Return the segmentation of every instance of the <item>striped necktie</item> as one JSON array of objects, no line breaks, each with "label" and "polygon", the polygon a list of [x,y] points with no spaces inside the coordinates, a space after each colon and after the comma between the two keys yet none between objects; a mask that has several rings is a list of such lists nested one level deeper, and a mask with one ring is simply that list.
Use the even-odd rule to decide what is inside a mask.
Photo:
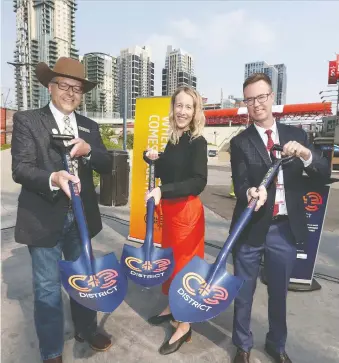
[{"label": "striped necktie", "polygon": [[[72,135],[75,136],[74,130],[71,124],[69,116],[64,116],[63,120],[65,124],[64,130],[64,134],[68,135]],[[78,174],[78,160],[75,158],[71,159],[70,158],[69,165],[70,173],[77,176]],[[68,146],[70,143],[70,141],[65,141],[65,146]]]}]

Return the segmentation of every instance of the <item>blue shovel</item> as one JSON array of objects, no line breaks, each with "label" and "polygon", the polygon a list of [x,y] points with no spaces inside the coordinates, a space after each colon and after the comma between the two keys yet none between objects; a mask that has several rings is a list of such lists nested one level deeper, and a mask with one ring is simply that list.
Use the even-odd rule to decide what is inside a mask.
[{"label": "blue shovel", "polygon": [[[111,253],[99,258],[94,258],[83,206],[78,187],[75,183],[69,182],[73,211],[78,228],[82,245],[82,250],[78,259],[74,262],[68,261],[59,261],[59,266],[62,283],[69,296],[82,305],[92,310],[108,313],[113,312],[123,301],[127,292],[127,287],[128,283],[125,275],[114,253]],[[64,140],[70,140],[74,138],[73,136],[56,134],[51,136],[54,144],[61,150],[65,168],[70,174],[74,174],[69,149],[62,144]]]},{"label": "blue shovel", "polygon": [[[174,267],[174,260],[172,248],[168,248],[164,249],[155,247],[153,240],[155,203],[154,198],[150,198],[147,202],[146,236],[143,245],[139,248],[125,244],[123,250],[121,258],[121,264],[127,276],[135,283],[144,287],[150,288],[164,283],[172,274]],[[154,161],[146,157],[146,152],[144,152],[144,158],[149,165],[149,190],[151,191],[155,186],[155,168]]]},{"label": "blue shovel", "polygon": [[[170,309],[175,320],[179,321],[192,323],[205,321],[213,318],[226,309],[232,302],[238,293],[244,281],[240,278],[231,274],[226,271],[226,264],[227,258],[233,247],[236,241],[248,223],[255,208],[258,198],[252,198],[244,212],[243,212],[213,264],[208,263],[196,255],[175,277],[172,282],[169,291],[169,301]],[[295,156],[278,159],[273,156],[273,150],[282,151],[281,145],[274,145],[271,151],[271,158],[273,162],[260,185],[264,185],[267,188],[274,178],[277,173],[280,166],[292,160]]]}]

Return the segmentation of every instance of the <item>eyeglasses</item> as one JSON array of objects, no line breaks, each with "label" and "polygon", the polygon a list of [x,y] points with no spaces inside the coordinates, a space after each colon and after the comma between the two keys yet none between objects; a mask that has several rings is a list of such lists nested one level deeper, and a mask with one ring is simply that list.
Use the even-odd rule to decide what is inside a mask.
[{"label": "eyeglasses", "polygon": [[266,93],[268,94],[263,94],[259,95],[256,97],[248,98],[243,101],[247,106],[251,106],[255,104],[255,100],[257,100],[260,104],[264,103],[268,100],[268,96],[272,94],[270,93]]},{"label": "eyeglasses", "polygon": [[54,81],[50,83],[52,83],[57,84],[59,89],[62,90],[67,91],[71,88],[74,93],[82,94],[83,92],[83,88],[80,86],[72,86],[66,83],[62,82],[61,82]]}]

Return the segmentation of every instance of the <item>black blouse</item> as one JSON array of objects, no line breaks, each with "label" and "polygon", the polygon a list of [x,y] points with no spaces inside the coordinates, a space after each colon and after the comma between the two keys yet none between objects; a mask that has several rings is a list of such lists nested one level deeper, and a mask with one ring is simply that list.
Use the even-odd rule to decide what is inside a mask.
[{"label": "black blouse", "polygon": [[170,142],[167,144],[163,154],[155,163],[155,176],[161,179],[161,184],[160,188],[162,193],[162,198],[166,199],[184,197],[191,195],[199,195],[204,189],[207,183],[207,140],[202,136],[195,139],[191,140],[189,132],[185,132],[179,139],[179,143],[175,145]]}]

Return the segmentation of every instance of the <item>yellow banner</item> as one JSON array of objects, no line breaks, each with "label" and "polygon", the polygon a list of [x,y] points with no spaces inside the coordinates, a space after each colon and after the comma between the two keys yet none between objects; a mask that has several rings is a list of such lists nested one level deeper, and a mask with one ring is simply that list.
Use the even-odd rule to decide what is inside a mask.
[{"label": "yellow banner", "polygon": [[[136,101],[136,108],[134,130],[134,138],[132,168],[131,197],[130,224],[129,239],[134,240],[144,241],[146,230],[146,217],[145,194],[148,189],[148,184],[149,166],[143,159],[143,152],[148,148],[153,148],[159,151],[164,151],[168,141],[170,97],[152,97],[148,98],[138,98]],[[161,244],[161,222],[162,218],[155,212],[154,235],[154,242]],[[157,186],[160,180],[157,180]]]}]

